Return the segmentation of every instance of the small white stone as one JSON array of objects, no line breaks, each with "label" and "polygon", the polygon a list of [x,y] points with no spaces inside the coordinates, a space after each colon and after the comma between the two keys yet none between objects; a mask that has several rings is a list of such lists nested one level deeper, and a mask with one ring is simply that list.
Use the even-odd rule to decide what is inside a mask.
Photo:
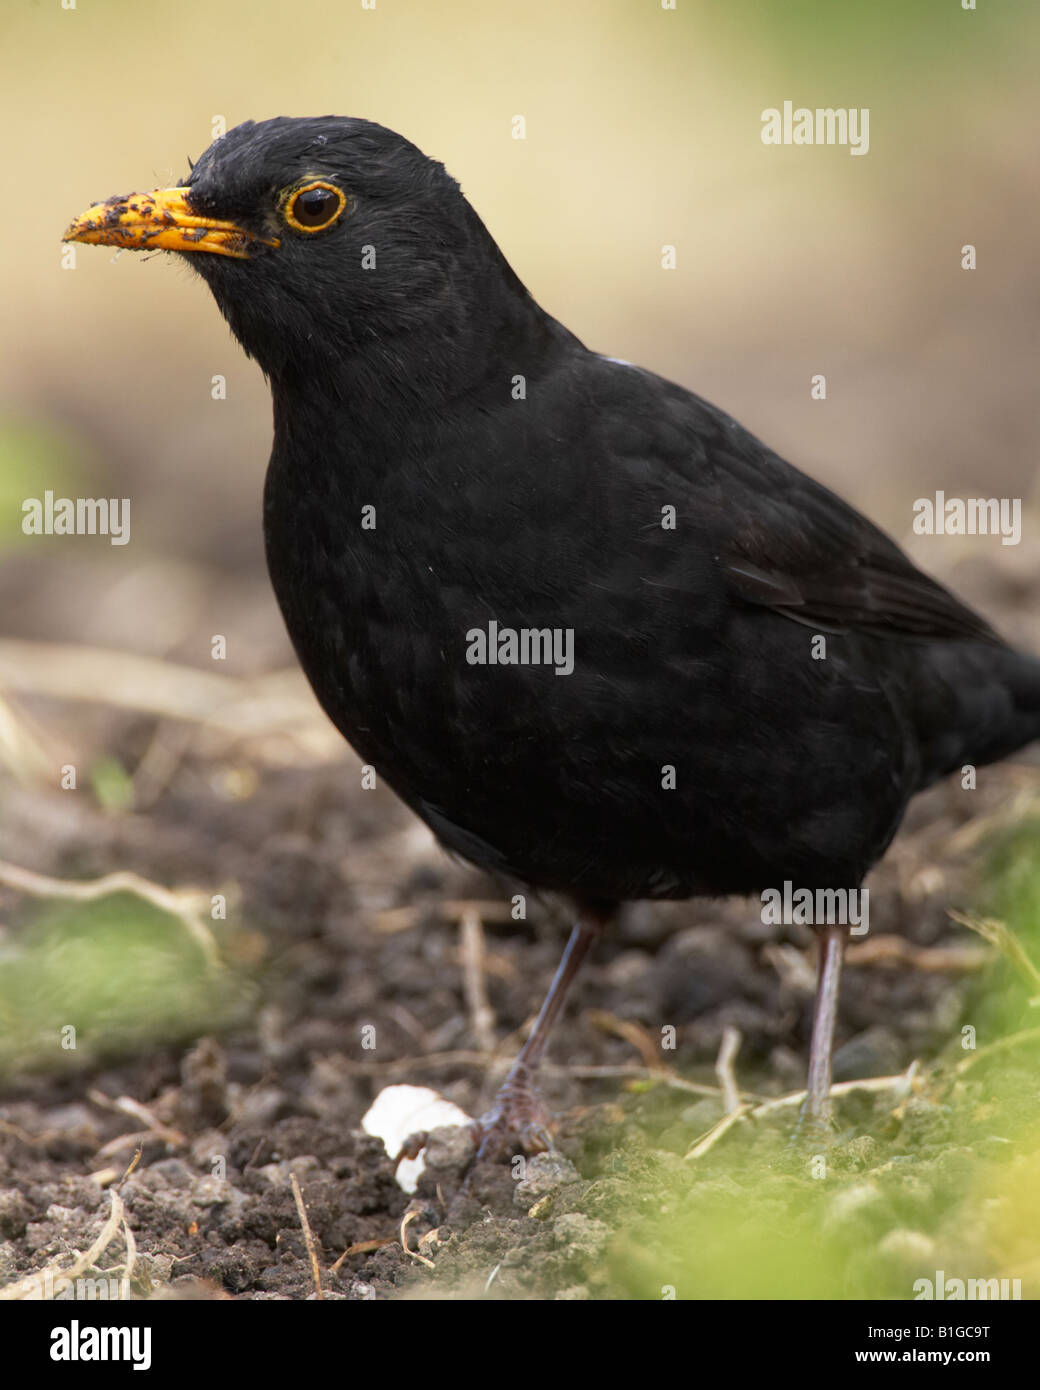
[{"label": "small white stone", "polygon": [[[396,1156],[405,1140],[414,1133],[428,1131],[441,1127],[472,1124],[472,1118],[454,1104],[430,1088],[407,1085],[392,1085],[381,1091],[363,1118],[362,1127],[365,1132],[382,1139],[387,1152],[392,1158]],[[399,1187],[413,1194],[425,1165],[423,1149],[415,1160],[405,1159],[398,1165],[396,1176]]]}]

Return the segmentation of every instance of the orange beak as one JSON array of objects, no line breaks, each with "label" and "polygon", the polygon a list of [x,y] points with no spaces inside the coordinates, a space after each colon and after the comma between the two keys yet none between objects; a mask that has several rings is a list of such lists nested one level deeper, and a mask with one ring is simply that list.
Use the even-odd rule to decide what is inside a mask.
[{"label": "orange beak", "polygon": [[204,251],[240,259],[248,259],[255,245],[279,246],[278,240],[264,240],[234,223],[197,215],[189,205],[190,188],[177,187],[111,198],[91,206],[71,223],[63,235],[62,241],[109,245],[132,250],[160,249],[184,252]]}]

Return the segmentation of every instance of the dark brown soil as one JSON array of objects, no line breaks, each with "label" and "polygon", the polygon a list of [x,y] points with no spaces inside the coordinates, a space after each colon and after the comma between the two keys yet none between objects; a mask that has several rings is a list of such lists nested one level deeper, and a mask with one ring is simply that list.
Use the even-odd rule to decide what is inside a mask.
[{"label": "dark brown soil", "polygon": [[[208,762],[185,757],[147,814],[105,812],[95,801],[11,788],[4,809],[6,858],[61,877],[90,878],[119,866],[173,887],[238,883],[241,897],[221,929],[222,987],[212,1036],[125,1041],[94,1028],[73,1055],[42,1045],[9,1063],[0,1116],[0,1285],[90,1247],[111,1207],[107,1191],[142,1145],[136,1169],[118,1186],[137,1247],[132,1292],[264,1299],[311,1298],[315,1284],[290,1181],[295,1173],[304,1196],[326,1298],[425,1296],[590,1297],[622,1292],[603,1257],[625,1203],[638,1200],[646,1165],[673,1164],[722,1113],[718,1099],[593,1070],[664,1062],[673,1076],[715,1087],[713,1064],[727,1024],[740,1031],[739,1082],[769,1095],[800,1087],[808,1036],[812,955],[808,929],[764,927],[755,904],[734,901],[633,907],[589,965],[554,1041],[544,1090],[561,1120],[561,1155],[480,1170],[459,1193],[469,1149],[460,1134],[437,1135],[417,1198],[401,1192],[380,1141],[359,1132],[360,1119],[382,1085],[404,1082],[434,1086],[473,1114],[486,1104],[554,971],[567,926],[557,907],[532,899],[524,923],[507,919],[512,885],[496,884],[445,857],[386,792],[361,790],[358,766],[345,754],[343,761],[306,771],[258,769],[251,796],[235,801],[214,794]],[[947,1045],[976,978],[971,965],[981,943],[948,920],[946,906],[968,902],[979,858],[966,825],[1001,824],[1016,791],[1037,781],[1028,766],[988,770],[970,795],[955,782],[921,798],[871,885],[871,942],[894,933],[921,948],[954,945],[964,954],[960,967],[915,969],[899,963],[850,964],[844,980],[837,1079],[893,1073]],[[485,910],[485,975],[499,1043],[493,1058],[480,1054],[464,998],[455,900],[497,901],[504,911]],[[8,899],[9,940],[29,933],[40,903],[11,894]],[[142,736],[135,722],[120,717],[107,730],[125,757]],[[675,1027],[675,1051],[660,1052],[661,1028]],[[411,1255],[400,1244],[401,1221],[410,1206],[416,1213],[405,1231]],[[118,1265],[119,1245],[95,1267]]]}]

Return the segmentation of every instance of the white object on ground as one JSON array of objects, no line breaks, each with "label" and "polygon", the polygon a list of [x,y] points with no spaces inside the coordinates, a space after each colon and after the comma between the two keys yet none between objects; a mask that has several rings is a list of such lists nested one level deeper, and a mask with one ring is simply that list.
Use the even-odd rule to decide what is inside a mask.
[{"label": "white object on ground", "polygon": [[[382,1139],[388,1155],[395,1158],[406,1138],[413,1134],[441,1127],[471,1124],[474,1120],[459,1107],[430,1088],[407,1085],[394,1085],[383,1088],[361,1121],[364,1131]],[[398,1165],[396,1177],[399,1186],[408,1193],[414,1193],[425,1165],[423,1149],[416,1159],[405,1159]]]}]

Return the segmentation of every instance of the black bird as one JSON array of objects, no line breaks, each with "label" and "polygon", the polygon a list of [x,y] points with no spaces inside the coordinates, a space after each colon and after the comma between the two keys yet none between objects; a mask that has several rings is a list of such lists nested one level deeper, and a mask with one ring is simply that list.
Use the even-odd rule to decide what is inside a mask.
[{"label": "black bird", "polygon": [[[483,1126],[485,1149],[550,1142],[533,1078],[566,992],[590,946],[621,901],[800,889],[854,891],[891,841],[911,796],[954,769],[998,760],[1040,736],[1040,661],[1009,648],[985,621],[909,561],[892,540],[827,489],[796,470],[719,409],[655,374],[592,352],[534,302],[447,171],[398,134],[365,120],[327,117],[245,122],[211,145],[179,187],[95,204],[69,227],[64,239],[183,253],[208,283],[235,336],[271,381],[275,438],[265,486],[264,526],[270,577],[298,656],[320,702],[345,737],[450,850],[486,869],[570,897],[577,922],[541,1015]],[[826,1116],[839,974],[847,926],[823,921],[806,1112],[817,1123]]]}]

